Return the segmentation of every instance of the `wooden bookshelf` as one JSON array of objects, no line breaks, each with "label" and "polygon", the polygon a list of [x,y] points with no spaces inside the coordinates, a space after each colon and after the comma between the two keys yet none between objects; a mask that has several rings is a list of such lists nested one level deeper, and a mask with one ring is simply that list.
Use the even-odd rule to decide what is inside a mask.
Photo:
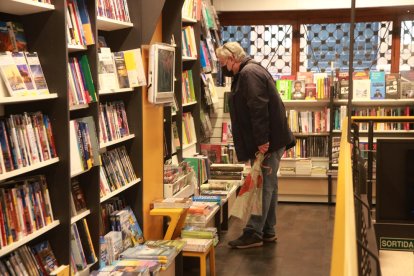
[{"label": "wooden bookshelf", "polygon": [[0,257],[2,257],[10,253],[21,246],[41,236],[47,232],[58,226],[60,224],[59,220],[54,221],[48,225],[30,234],[15,242],[0,249]]},{"label": "wooden bookshelf", "polygon": [[[414,99],[381,99],[377,100],[353,100],[352,103],[353,106],[398,106],[413,105],[414,103]],[[346,99],[335,99],[334,102],[335,105],[346,105],[348,104],[348,100]]]},{"label": "wooden bookshelf", "polygon": [[[86,46],[68,45],[66,29],[66,16],[68,9],[64,0],[55,0],[52,5],[30,0],[0,0],[0,21],[9,21],[20,22],[24,27],[28,48],[31,52],[37,52],[50,93],[46,95],[21,97],[0,97],[0,107],[4,116],[26,112],[35,112],[40,110],[50,118],[58,157],[31,166],[0,174],[0,182],[24,175],[44,174],[46,179],[54,217],[60,219],[16,242],[0,249],[0,257],[10,253],[23,244],[49,240],[59,264],[70,266],[70,228],[72,223],[87,218],[94,251],[99,255],[99,218],[101,214],[100,203],[114,196],[120,196],[131,207],[137,218],[141,228],[145,229],[143,207],[144,198],[142,185],[138,185],[143,174],[144,158],[143,146],[144,134],[152,137],[146,138],[155,148],[160,148],[161,139],[158,144],[158,136],[151,136],[163,126],[153,119],[156,112],[162,118],[161,109],[148,104],[141,87],[124,89],[113,91],[97,91],[97,102],[69,107],[68,82],[68,59],[79,52],[87,56],[94,85],[98,89],[98,62],[97,58],[98,48],[98,34],[104,36],[109,47],[115,52],[139,48],[149,44],[163,10],[164,1],[142,0],[143,1],[127,0],[131,23],[98,17],[96,1],[85,1],[95,42],[95,44]],[[107,100],[107,94],[111,99],[124,101],[130,130],[134,134],[103,146],[107,147],[128,140],[125,146],[134,171],[138,179],[100,199],[99,167],[95,166],[90,169],[72,174],[70,170],[70,154],[69,125],[70,121],[89,116],[94,119],[96,130],[99,131],[99,103]],[[88,210],[72,217],[70,213],[70,204],[71,182],[75,176],[78,179],[84,193]],[[150,150],[145,158],[147,166],[153,171],[147,173],[150,184],[159,183],[159,187],[153,187],[154,190],[162,191],[162,158],[156,160],[157,150]],[[161,225],[148,224],[149,232],[163,231]],[[98,268],[98,264],[92,264],[87,268],[93,270]],[[181,9],[178,1],[173,4]],[[158,177],[161,181],[154,181],[154,176]]]},{"label": "wooden bookshelf", "polygon": [[32,1],[30,0],[2,0],[2,4],[0,6],[0,12],[7,13],[15,15],[26,15],[44,12],[51,11],[55,9],[55,6],[50,4]]}]

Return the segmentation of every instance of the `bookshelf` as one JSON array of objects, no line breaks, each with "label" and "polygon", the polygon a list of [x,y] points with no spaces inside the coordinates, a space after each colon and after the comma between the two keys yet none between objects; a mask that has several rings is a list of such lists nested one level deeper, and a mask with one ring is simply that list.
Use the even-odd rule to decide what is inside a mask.
[{"label": "bookshelf", "polygon": [[[50,118],[58,157],[26,167],[0,174],[0,181],[41,174],[46,177],[55,221],[31,234],[0,249],[0,257],[4,257],[25,244],[32,245],[40,241],[49,241],[59,265],[70,265],[71,235],[71,225],[86,218],[94,250],[99,258],[99,237],[101,202],[105,202],[114,197],[122,197],[132,209],[141,227],[144,228],[143,197],[143,139],[151,130],[160,128],[161,124],[154,123],[154,116],[148,115],[158,112],[159,108],[147,105],[145,95],[140,87],[98,92],[98,48],[97,43],[98,35],[103,35],[112,51],[120,51],[141,48],[144,43],[149,44],[148,38],[156,31],[157,23],[165,2],[149,0],[139,1],[127,0],[131,22],[122,22],[97,16],[97,3],[93,1],[85,1],[93,36],[95,43],[86,46],[68,44],[66,28],[67,0],[54,0],[53,5],[27,0],[2,0],[0,6],[0,21],[22,22],[29,52],[37,52],[50,93],[46,95],[17,97],[0,97],[0,109],[3,116],[41,111]],[[69,133],[70,121],[88,117],[93,118],[97,134],[99,134],[99,103],[121,99],[125,104],[125,110],[131,135],[107,143],[97,144],[105,152],[124,145],[137,178],[100,199],[100,171],[98,166],[72,173],[70,169],[71,157],[70,137]],[[71,58],[80,56],[85,55],[89,62],[92,79],[97,92],[97,101],[69,106],[68,76],[68,64]],[[76,177],[84,193],[87,210],[73,217],[70,212],[71,183]],[[154,152],[146,152],[153,160],[146,159],[147,164],[154,168],[162,164],[162,160],[154,159]],[[146,226],[156,234],[158,228],[161,233],[162,228],[153,223]],[[162,178],[162,169],[147,174],[150,180],[155,175]],[[144,114],[149,125],[147,134],[144,134]],[[92,270],[99,268],[95,262],[86,267]],[[157,141],[155,136],[151,136],[151,142]],[[161,185],[163,181],[155,181]],[[78,275],[84,275],[82,270]],[[151,6],[155,9],[144,8]],[[146,234],[151,234],[149,229]]]}]

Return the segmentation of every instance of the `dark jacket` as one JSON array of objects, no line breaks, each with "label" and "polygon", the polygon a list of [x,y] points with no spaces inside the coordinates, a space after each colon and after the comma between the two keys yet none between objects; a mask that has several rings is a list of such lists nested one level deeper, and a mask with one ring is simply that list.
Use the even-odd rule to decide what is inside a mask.
[{"label": "dark jacket", "polygon": [[245,58],[241,63],[239,71],[233,78],[229,100],[229,107],[232,125],[233,138],[237,156],[239,161],[246,161],[250,159],[254,159],[259,146],[269,142],[269,152],[275,151],[283,147],[289,148],[294,146],[295,139],[291,132],[287,122],[286,114],[284,105],[279,95],[276,90],[275,82],[269,72],[259,64],[250,58]]}]

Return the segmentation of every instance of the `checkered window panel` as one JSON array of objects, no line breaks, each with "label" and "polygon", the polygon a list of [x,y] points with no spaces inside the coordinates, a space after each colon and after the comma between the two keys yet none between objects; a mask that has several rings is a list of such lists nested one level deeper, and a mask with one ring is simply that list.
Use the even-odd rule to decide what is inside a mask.
[{"label": "checkered window panel", "polygon": [[235,41],[240,43],[246,52],[247,54],[267,68],[272,75],[281,74],[292,74],[291,70],[292,40],[292,25],[253,25],[251,26],[223,26],[221,30],[223,43],[231,41]]},{"label": "checkered window panel", "polygon": [[414,70],[414,21],[402,21],[401,24],[401,34],[400,57],[400,71],[405,71]]},{"label": "checkered window panel", "polygon": [[[349,66],[350,23],[334,23],[332,24],[302,24],[300,30],[300,71],[327,72],[331,72],[331,63],[334,62],[334,68],[340,68],[342,72],[348,70]],[[367,22],[363,23],[356,23],[354,34],[355,38],[354,51],[354,71],[363,70],[365,69],[390,71],[391,61],[392,29],[392,22]]]}]

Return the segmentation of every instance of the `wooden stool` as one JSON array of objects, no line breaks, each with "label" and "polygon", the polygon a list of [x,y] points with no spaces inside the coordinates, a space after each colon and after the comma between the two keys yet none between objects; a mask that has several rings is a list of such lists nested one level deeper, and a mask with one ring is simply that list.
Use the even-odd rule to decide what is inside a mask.
[{"label": "wooden stool", "polygon": [[214,245],[212,244],[208,250],[204,252],[200,252],[184,251],[182,253],[184,257],[196,257],[200,259],[200,276],[206,276],[206,270],[207,272],[206,263],[207,255],[209,255],[210,271],[210,276],[215,276],[215,254]]},{"label": "wooden stool", "polygon": [[164,239],[165,240],[171,240],[175,239],[180,236],[182,227],[185,221],[188,209],[184,208],[155,208],[151,210],[150,211],[150,215],[155,216],[168,216],[170,219],[169,225],[165,234]]}]

